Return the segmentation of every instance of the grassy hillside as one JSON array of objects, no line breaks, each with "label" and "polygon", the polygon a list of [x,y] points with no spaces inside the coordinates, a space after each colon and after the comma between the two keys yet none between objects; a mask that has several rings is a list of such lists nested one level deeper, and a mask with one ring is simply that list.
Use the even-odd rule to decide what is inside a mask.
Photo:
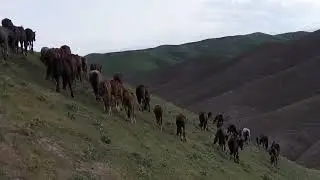
[{"label": "grassy hillside", "polygon": [[[201,132],[196,128],[195,115],[155,97],[152,98],[152,105],[157,104],[163,105],[165,109],[164,120],[164,132],[160,132],[155,126],[153,115],[149,113],[137,113],[137,124],[132,125],[124,120],[124,114],[115,112],[113,116],[106,116],[102,111],[102,106],[96,103],[87,83],[77,83],[76,89],[75,100],[70,99],[68,92],[54,93],[54,82],[44,81],[44,68],[37,56],[30,56],[26,58],[18,58],[10,59],[9,64],[2,64],[0,70],[0,154],[0,179],[16,179],[21,178],[33,180],[66,179],[74,180],[85,179],[233,179],[253,180],[282,179],[298,180],[302,179],[315,180],[320,178],[320,172],[306,169],[284,158],[280,159],[280,170],[270,167],[267,154],[253,146],[248,147],[240,153],[240,164],[236,164],[228,158],[226,153],[219,152],[216,148],[211,146],[212,140],[212,132]],[[174,134],[175,129],[174,116],[179,112],[183,112],[188,116],[187,131],[188,143],[181,143]]]},{"label": "grassy hillside", "polygon": [[[232,122],[241,124],[256,129],[255,134],[264,133],[272,136],[280,141],[283,146],[282,154],[292,160],[302,163],[311,167],[319,167],[320,161],[320,154],[308,149],[312,147],[317,147],[318,141],[310,141],[311,137],[320,138],[320,132],[312,129],[319,126],[313,123],[315,119],[319,118],[319,113],[313,113],[312,108],[320,110],[316,103],[310,103],[310,110],[302,111],[306,108],[305,104],[300,104],[299,108],[284,111],[286,115],[277,116],[278,112],[283,108],[316,96],[320,93],[319,76],[320,54],[318,48],[318,43],[320,40],[320,31],[318,30],[307,35],[296,41],[287,41],[283,43],[266,43],[231,60],[229,64],[222,63],[222,66],[216,63],[180,63],[185,65],[172,67],[170,72],[165,70],[150,79],[150,87],[153,87],[153,92],[158,94],[163,98],[171,101],[176,104],[196,112],[203,111],[224,112],[232,117]],[[302,127],[291,115],[299,112],[300,121],[308,125]],[[263,125],[271,123],[269,127]],[[288,124],[295,126],[292,129]],[[303,147],[298,150],[294,150],[298,147]],[[298,136],[294,140],[292,136]],[[288,36],[287,33],[281,36]],[[296,111],[300,108],[301,111]]]},{"label": "grassy hillside", "polygon": [[261,114],[250,118],[243,122],[246,126],[250,127],[254,127],[256,131],[268,131],[270,135],[274,137],[277,141],[281,142],[282,147],[282,152],[289,158],[308,167],[316,168],[320,169],[320,162],[319,141],[320,137],[319,132],[320,125],[319,121],[320,101],[320,95],[315,95],[310,97],[280,108],[276,110]]},{"label": "grassy hillside", "polygon": [[109,75],[115,72],[122,72],[125,74],[129,74],[136,77],[138,74],[155,70],[159,68],[167,67],[184,61],[193,59],[198,61],[200,57],[213,57],[225,60],[230,59],[263,43],[268,42],[281,42],[298,39],[309,33],[305,32],[296,32],[294,33],[290,33],[275,35],[276,36],[260,33],[256,33],[245,35],[230,36],[226,37],[203,40],[203,41],[196,42],[179,45],[165,45],[154,48],[141,50],[120,52],[101,54],[93,53],[86,56],[90,63],[101,63],[105,68],[104,74],[105,73]]}]

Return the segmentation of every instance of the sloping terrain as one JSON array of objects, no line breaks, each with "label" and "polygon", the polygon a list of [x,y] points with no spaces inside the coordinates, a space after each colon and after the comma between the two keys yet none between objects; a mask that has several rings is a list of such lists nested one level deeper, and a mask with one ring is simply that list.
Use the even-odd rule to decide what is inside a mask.
[{"label": "sloping terrain", "polygon": [[[44,80],[44,68],[38,57],[29,55],[28,59],[20,57],[9,60],[8,64],[0,65],[0,158],[0,179],[28,179],[32,180],[69,179],[195,179],[237,179],[241,180],[274,179],[280,180],[284,179],[297,180],[304,179],[313,180],[320,179],[320,171],[306,169],[281,157],[279,169],[270,167],[267,153],[252,146],[246,147],[244,151],[240,151],[240,165],[230,160],[226,153],[220,152],[215,148],[211,146],[212,141],[211,132],[202,132],[196,127],[197,122],[193,122],[195,115],[153,96],[151,105],[160,104],[164,106],[164,131],[160,132],[156,127],[152,113],[136,113],[137,124],[133,125],[125,121],[123,113],[114,112],[113,116],[107,116],[102,112],[103,108],[94,100],[90,87],[87,82],[77,83],[75,90],[75,99],[70,99],[69,93],[64,91],[60,94],[54,93],[54,83]],[[175,129],[174,116],[179,112],[183,112],[188,116],[187,129],[187,143],[180,142],[175,135]],[[301,157],[302,161],[311,157]]]},{"label": "sloping terrain", "polygon": [[[232,90],[212,98],[196,104],[193,104],[189,107],[196,109],[215,109],[219,111],[233,111],[238,108],[231,106],[245,107],[249,109],[253,109],[254,113],[258,114],[272,111],[310,97],[320,93],[319,75],[320,55],[318,58],[310,59],[289,68],[283,71],[252,81]],[[243,117],[252,116],[253,111],[247,114],[233,115],[236,117]]]},{"label": "sloping terrain", "polygon": [[[248,52],[239,57],[236,57],[228,68],[222,71],[214,71],[202,77],[201,81],[196,81],[189,86],[182,89],[177,89],[174,94],[171,90],[169,99],[175,98],[174,102],[177,98],[179,105],[187,106],[206,99],[210,97],[214,97],[234,89],[245,83],[273,74],[291,67],[292,66],[303,61],[308,58],[316,56],[318,52],[316,48],[317,40],[312,38],[313,34],[311,34],[306,37],[298,41],[283,43],[268,43],[262,45],[248,53]],[[157,92],[162,95],[167,96],[161,91],[167,91],[165,90],[171,86],[162,86],[161,89],[157,89]],[[186,79],[194,75],[190,72],[189,76],[183,77]],[[177,79],[175,84],[179,84],[179,79]],[[189,97],[185,97],[187,93]],[[191,94],[188,92],[194,92]]]},{"label": "sloping terrain", "polygon": [[[315,150],[319,143],[320,133],[317,129],[320,116],[316,98],[320,92],[320,80],[319,76],[320,58],[320,51],[318,50],[320,39],[320,31],[316,31],[294,41],[287,41],[284,43],[266,43],[231,60],[229,64],[222,66],[216,63],[212,66],[203,64],[196,67],[201,69],[180,75],[180,73],[174,74],[174,70],[168,77],[171,76],[170,80],[166,81],[155,78],[155,80],[159,85],[151,83],[155,93],[179,105],[196,112],[201,110],[217,112],[223,112],[232,117],[230,122],[240,124],[242,127],[247,126],[254,129],[253,134],[264,133],[274,138],[278,139],[283,148],[282,154],[286,156],[290,159],[311,167],[315,167],[319,168],[320,160],[320,153],[316,152]],[[176,72],[180,71],[176,66]],[[288,108],[292,105],[296,108]],[[185,70],[186,66],[180,68]],[[159,73],[157,77],[163,76]],[[310,103],[300,103],[305,101]],[[305,107],[310,107],[307,111]],[[282,111],[283,108],[287,110]]]},{"label": "sloping terrain", "polygon": [[320,137],[319,129],[320,127],[319,115],[320,109],[320,95],[316,95],[311,97],[283,107],[271,112],[265,113],[257,116],[251,117],[243,122],[242,123],[258,132],[268,132],[269,135],[273,137],[281,143],[281,151],[290,159],[307,166],[307,167],[320,168],[320,152],[318,148],[319,147]]},{"label": "sloping terrain", "polygon": [[280,34],[274,36],[261,33],[256,33],[244,35],[231,36],[219,38],[209,39],[201,41],[179,45],[166,45],[148,49],[101,54],[96,53],[88,54],[86,57],[90,63],[101,63],[104,67],[106,74],[110,75],[116,72],[121,72],[127,75],[130,78],[127,80],[133,81],[142,77],[146,74],[157,74],[151,71],[161,68],[165,68],[175,64],[178,64],[187,60],[198,60],[212,58],[214,57],[226,61],[265,42],[284,42],[290,40],[298,39],[308,34],[308,32],[295,32],[293,33]]}]

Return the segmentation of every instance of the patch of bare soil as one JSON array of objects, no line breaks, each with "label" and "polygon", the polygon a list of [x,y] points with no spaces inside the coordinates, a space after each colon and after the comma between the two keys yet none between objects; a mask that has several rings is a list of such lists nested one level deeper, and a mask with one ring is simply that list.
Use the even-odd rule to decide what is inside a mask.
[{"label": "patch of bare soil", "polygon": [[53,141],[47,138],[42,138],[38,140],[38,143],[46,150],[53,153],[54,154],[59,157],[63,159],[64,159],[68,160],[68,156],[63,152],[63,148],[59,145]]},{"label": "patch of bare soil", "polygon": [[94,162],[92,163],[81,163],[79,167],[76,170],[79,172],[89,173],[93,175],[95,177],[99,179],[112,180],[117,180],[121,179],[119,175],[112,169],[110,168],[108,164],[100,162]]}]

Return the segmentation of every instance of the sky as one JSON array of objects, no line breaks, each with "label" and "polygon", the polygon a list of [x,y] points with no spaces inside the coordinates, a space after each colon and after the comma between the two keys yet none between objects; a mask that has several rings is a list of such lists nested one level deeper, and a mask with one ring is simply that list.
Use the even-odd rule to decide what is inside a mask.
[{"label": "sky", "polygon": [[36,31],[35,49],[39,50],[43,47],[59,47],[64,44],[69,45],[74,53],[82,55],[95,52],[102,53],[135,49],[149,48],[165,44],[178,44],[202,40],[203,39],[257,32],[272,34],[297,31],[314,31],[320,28],[320,0],[89,0],[56,0],[52,1],[46,0],[0,0],[0,18],[10,18],[15,25],[21,25],[25,28],[30,28]]}]

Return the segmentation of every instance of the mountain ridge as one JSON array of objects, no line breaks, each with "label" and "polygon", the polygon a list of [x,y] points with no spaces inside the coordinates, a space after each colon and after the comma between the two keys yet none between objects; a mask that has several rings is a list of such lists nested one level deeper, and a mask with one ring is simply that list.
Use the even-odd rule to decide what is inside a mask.
[{"label": "mountain ridge", "polygon": [[[216,38],[205,39],[200,41],[193,42],[177,45],[162,45],[152,48],[133,50],[128,50],[120,52],[104,53],[92,53],[85,56],[91,63],[100,63],[106,67],[108,75],[110,75],[116,72],[122,72],[125,74],[130,74],[131,77],[141,73],[150,72],[160,68],[165,68],[175,64],[177,64],[189,59],[195,59],[202,56],[210,56],[221,57],[224,59],[229,59],[241,54],[241,53],[265,42],[283,42],[288,40],[297,39],[304,36],[310,32],[304,32],[299,31],[286,34],[296,34],[291,36],[287,35],[285,37],[281,34],[275,36],[262,33],[253,33],[245,35],[238,35]],[[212,52],[215,48],[216,50]]]}]

